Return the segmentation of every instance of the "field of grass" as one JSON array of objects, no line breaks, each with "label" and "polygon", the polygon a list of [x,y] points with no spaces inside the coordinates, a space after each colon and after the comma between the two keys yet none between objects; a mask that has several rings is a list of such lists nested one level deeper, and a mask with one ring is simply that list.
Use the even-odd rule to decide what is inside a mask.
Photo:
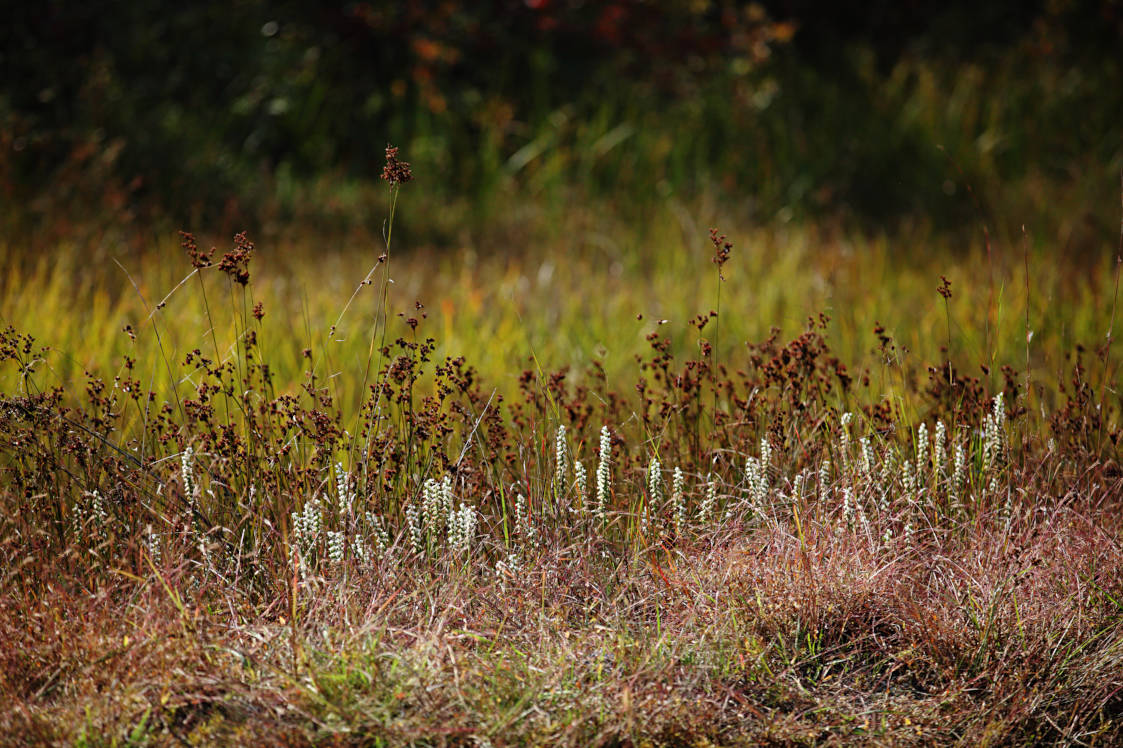
[{"label": "field of grass", "polygon": [[502,246],[468,240],[452,250],[429,247],[417,215],[407,235],[391,233],[424,183],[391,185],[386,240],[324,247],[308,237],[222,240],[210,259],[205,238],[163,236],[141,253],[68,245],[36,263],[7,245],[0,319],[0,507],[0,638],[0,735],[9,743],[377,745],[1113,745],[1123,740],[1123,582],[1118,351],[1110,349],[1119,281],[1113,246],[1074,261],[1046,238],[958,243],[919,229],[871,237],[822,226],[748,226],[710,201],[660,203],[642,222],[620,220],[607,206],[576,206],[560,224],[517,215]]}]

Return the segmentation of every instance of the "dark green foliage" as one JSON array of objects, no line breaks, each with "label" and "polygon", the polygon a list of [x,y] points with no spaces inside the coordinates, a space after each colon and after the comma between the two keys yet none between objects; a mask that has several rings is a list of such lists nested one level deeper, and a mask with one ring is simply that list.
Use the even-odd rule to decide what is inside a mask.
[{"label": "dark green foliage", "polygon": [[[30,228],[63,212],[69,221],[81,220],[78,204],[91,203],[90,215],[115,221],[165,217],[177,224],[220,221],[251,226],[266,205],[282,221],[307,213],[309,201],[331,206],[332,195],[309,199],[299,186],[316,179],[361,184],[377,178],[386,141],[405,144],[419,169],[450,195],[468,195],[485,214],[513,179],[530,192],[552,196],[573,188],[640,208],[654,197],[715,189],[757,218],[831,214],[866,223],[919,215],[945,228],[1027,210],[1074,191],[1100,195],[1123,161],[1116,133],[1121,114],[1118,5],[1108,2],[1037,4],[859,4],[575,2],[419,3],[268,3],[258,0],[177,4],[142,0],[105,3],[52,2],[17,6],[0,31],[0,180],[20,208],[5,219]],[[1087,222],[1101,236],[1109,233],[1114,217],[1089,208]]]}]

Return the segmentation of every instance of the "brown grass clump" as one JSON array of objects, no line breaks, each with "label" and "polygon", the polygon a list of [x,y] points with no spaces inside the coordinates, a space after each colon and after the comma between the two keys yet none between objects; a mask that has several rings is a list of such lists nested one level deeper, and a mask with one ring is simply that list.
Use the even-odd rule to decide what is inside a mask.
[{"label": "brown grass clump", "polygon": [[[1118,494],[1116,486],[1060,497],[1043,510],[980,517],[956,530],[936,528],[886,546],[862,529],[838,531],[836,523],[768,515],[755,529],[738,522],[706,530],[681,549],[634,548],[629,552],[594,541],[551,542],[524,556],[518,577],[494,573],[484,553],[466,565],[447,557],[428,564],[409,551],[402,536],[372,565],[347,564],[329,574],[296,576],[283,598],[253,602],[235,587],[225,589],[182,566],[153,567],[145,576],[120,575],[81,589],[90,572],[65,569],[70,558],[38,562],[39,590],[6,581],[2,689],[12,708],[1,728],[13,740],[39,742],[143,735],[190,742],[336,742],[541,744],[640,743],[673,744],[848,743],[871,744],[1115,742],[1121,689],[1119,607],[1122,560],[1116,515],[1105,516],[1101,502]],[[809,500],[801,509],[809,519],[821,508]]]}]

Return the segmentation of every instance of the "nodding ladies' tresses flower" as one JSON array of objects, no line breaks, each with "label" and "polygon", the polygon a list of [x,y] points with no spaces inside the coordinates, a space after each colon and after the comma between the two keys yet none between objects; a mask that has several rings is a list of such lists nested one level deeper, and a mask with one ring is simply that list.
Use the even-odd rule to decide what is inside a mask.
[{"label": "nodding ladies' tresses flower", "polygon": [[361,564],[369,564],[372,558],[371,546],[360,538],[355,538],[352,542],[351,546],[353,558]]},{"label": "nodding ladies' tresses flower", "polygon": [[154,564],[159,564],[161,560],[161,551],[159,537],[150,524],[146,528],[143,538],[143,546]]},{"label": "nodding ladies' tresses flower", "polygon": [[933,472],[938,484],[945,473],[946,427],[942,421],[937,421],[935,434],[934,447],[934,465]]},{"label": "nodding ladies' tresses flower", "polygon": [[331,562],[337,564],[342,562],[344,558],[345,548],[345,540],[343,532],[327,531],[327,544],[328,556]]},{"label": "nodding ladies' tresses flower", "polygon": [[462,553],[468,550],[477,524],[477,517],[475,508],[462,502],[458,510],[451,512],[448,518],[448,533],[449,547],[456,553]]},{"label": "nodding ladies' tresses flower", "polygon": [[353,505],[356,495],[354,488],[354,481],[350,474],[345,472],[341,462],[337,462],[335,467],[336,473],[336,481],[337,497],[339,512],[341,517],[346,517],[350,515],[353,509]]},{"label": "nodding ladies' tresses flower", "polygon": [[555,449],[556,455],[555,478],[555,494],[559,496],[563,495],[565,491],[568,474],[568,448],[566,440],[566,426],[563,424],[558,426]]},{"label": "nodding ladies' tresses flower", "polygon": [[662,504],[663,496],[663,488],[661,472],[661,463],[657,457],[653,457],[649,465],[648,474],[648,483],[649,495],[652,508],[656,510]]},{"label": "nodding ladies' tresses flower", "polygon": [[509,579],[514,579],[520,571],[521,565],[518,555],[514,552],[510,552],[505,559],[501,560],[496,563],[496,572],[500,579],[504,583]]},{"label": "nodding ladies' tresses flower", "polygon": [[766,479],[771,462],[772,450],[771,445],[766,436],[760,439],[760,450],[762,467],[765,472]]},{"label": "nodding ladies' tresses flower", "polygon": [[88,501],[79,500],[73,505],[71,520],[71,528],[73,535],[77,538],[83,538],[85,526],[87,521],[92,522],[92,531],[96,537],[101,537],[105,532],[109,517],[104,507],[103,501],[97,489],[84,495]]},{"label": "nodding ladies' tresses flower", "polygon": [[928,461],[928,431],[925,423],[921,423],[918,428],[917,434],[916,465],[916,469],[918,485],[923,486],[924,484]]},{"label": "nodding ladies' tresses flower", "polygon": [[432,478],[427,479],[423,485],[421,517],[425,530],[435,535],[443,529],[446,520],[453,508],[453,499],[451,477],[445,476],[440,482]]},{"label": "nodding ladies' tresses flower", "polygon": [[988,471],[993,468],[1001,456],[1003,445],[1003,437],[1006,418],[1003,396],[999,394],[993,400],[992,413],[987,415],[984,420],[983,471]]},{"label": "nodding ladies' tresses flower", "polygon": [[962,491],[965,485],[966,475],[966,453],[963,444],[957,444],[955,448],[952,482],[952,491],[957,497]]},{"label": "nodding ladies' tresses flower", "polygon": [[398,155],[399,148],[387,145],[385,152],[386,162],[382,174],[382,179],[395,186],[411,181],[413,177],[409,163],[404,161],[399,160]]},{"label": "nodding ladies' tresses flower", "polygon": [[828,458],[821,463],[818,475],[818,480],[820,496],[824,495],[829,483],[831,464]]},{"label": "nodding ladies' tresses flower", "polygon": [[879,484],[884,492],[886,486],[890,485],[897,472],[894,453],[890,451],[885,451],[882,455],[882,460],[880,468]]},{"label": "nodding ladies' tresses flower", "polygon": [[440,488],[441,508],[446,515],[452,511],[453,507],[453,500],[452,481],[450,476],[446,475],[442,479]]},{"label": "nodding ladies' tresses flower", "polygon": [[523,540],[528,547],[533,548],[537,546],[537,535],[535,526],[530,521],[527,505],[527,499],[522,493],[518,493],[516,499],[516,532]]},{"label": "nodding ladies' tresses flower", "polygon": [[435,529],[441,515],[441,504],[439,492],[439,485],[435,479],[429,478],[424,483],[422,487],[421,516],[423,527],[428,530]]},{"label": "nodding ladies' tresses flower", "polygon": [[717,494],[717,484],[715,478],[711,475],[708,479],[705,497],[699,509],[699,521],[704,524],[709,521],[716,504]]},{"label": "nodding ladies' tresses flower", "polygon": [[587,473],[583,463],[575,460],[574,464],[575,486],[578,504],[580,507],[584,507],[587,501],[588,496]]},{"label": "nodding ladies' tresses flower", "polygon": [[863,475],[868,478],[872,476],[873,469],[875,460],[873,450],[868,437],[862,436],[859,441],[862,460],[861,466]]},{"label": "nodding ladies' tresses flower", "polygon": [[849,428],[852,418],[852,413],[846,411],[840,418],[840,441],[839,450],[841,457],[842,465],[845,471],[849,469],[849,460],[850,438]]},{"label": "nodding ladies' tresses flower", "polygon": [[597,471],[597,495],[596,514],[599,519],[604,519],[610,486],[611,437],[607,426],[602,426],[600,436],[599,461]]},{"label": "nodding ladies' tresses flower", "polygon": [[321,529],[321,513],[322,507],[317,497],[305,503],[302,512],[292,512],[292,520],[294,540],[298,548],[305,552],[309,551],[315,544]]},{"label": "nodding ladies' tresses flower", "polygon": [[181,456],[181,475],[184,492],[193,507],[196,503],[200,493],[200,488],[195,479],[193,469],[193,462],[194,452],[192,446],[187,446]]},{"label": "nodding ladies' tresses flower", "polygon": [[763,437],[760,442],[760,449],[761,455],[759,459],[751,456],[746,459],[745,472],[751,501],[756,511],[762,511],[766,507],[769,488],[769,478],[768,473],[772,452],[771,444]]},{"label": "nodding ladies' tresses flower", "polygon": [[673,472],[672,491],[672,508],[676,533],[681,533],[682,526],[685,522],[686,516],[686,507],[684,495],[685,482],[683,473],[680,467],[675,467]]},{"label": "nodding ladies' tresses flower", "polygon": [[365,512],[366,525],[371,531],[377,547],[380,552],[384,552],[388,549],[390,542],[389,534],[382,522],[381,517],[370,511]]},{"label": "nodding ladies' tresses flower", "polygon": [[415,551],[419,554],[425,552],[425,540],[422,525],[422,520],[416,507],[412,503],[407,506],[405,510],[411,543]]}]

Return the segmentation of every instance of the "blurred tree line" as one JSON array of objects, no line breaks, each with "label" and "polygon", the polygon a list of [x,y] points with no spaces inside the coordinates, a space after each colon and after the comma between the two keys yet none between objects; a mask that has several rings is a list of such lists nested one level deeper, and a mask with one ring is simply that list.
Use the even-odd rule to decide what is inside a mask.
[{"label": "blurred tree line", "polygon": [[[512,187],[529,196],[572,188],[625,203],[712,187],[764,220],[839,214],[863,222],[918,215],[950,224],[989,209],[1026,209],[1049,204],[1051,187],[1093,194],[1121,168],[1123,4],[1115,0],[1063,0],[930,3],[916,0],[738,2],[734,0],[530,0],[378,2],[43,0],[10,5],[0,33],[0,176],[9,226],[79,209],[139,221],[243,221],[269,206],[283,217],[338,198],[324,183],[360,185],[376,181],[387,141],[400,145],[429,190],[487,200]],[[1029,203],[978,205],[1023,179]],[[1092,212],[1091,223],[1110,226],[1109,212]]]}]

